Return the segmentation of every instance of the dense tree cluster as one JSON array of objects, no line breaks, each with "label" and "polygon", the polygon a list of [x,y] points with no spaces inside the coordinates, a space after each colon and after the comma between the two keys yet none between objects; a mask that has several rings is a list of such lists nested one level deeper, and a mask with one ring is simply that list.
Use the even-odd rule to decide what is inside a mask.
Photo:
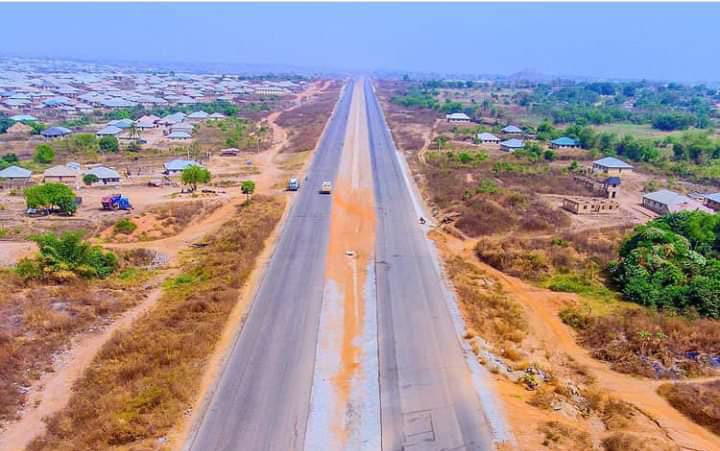
[{"label": "dense tree cluster", "polygon": [[668,215],[637,227],[624,242],[619,251],[619,260],[611,264],[609,269],[614,281],[627,298],[644,305],[665,310],[684,312],[694,311],[703,316],[720,319],[720,216],[701,212],[682,212]]}]

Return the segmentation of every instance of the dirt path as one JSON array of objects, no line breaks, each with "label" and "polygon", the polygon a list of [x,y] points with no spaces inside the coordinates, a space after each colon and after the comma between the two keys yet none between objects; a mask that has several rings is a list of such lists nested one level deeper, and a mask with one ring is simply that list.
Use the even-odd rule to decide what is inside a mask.
[{"label": "dirt path", "polygon": [[576,295],[556,292],[533,286],[517,278],[509,276],[478,260],[473,253],[474,243],[470,240],[463,242],[446,234],[438,234],[438,243],[445,246],[453,252],[459,254],[499,280],[506,292],[523,307],[528,317],[532,335],[541,341],[545,348],[565,353],[587,368],[594,375],[601,390],[633,404],[655,421],[678,446],[691,450],[709,450],[720,449],[720,439],[709,431],[690,420],[676,410],[663,398],[656,393],[657,386],[669,381],[636,377],[615,372],[605,363],[591,357],[589,352],[577,344],[574,332],[559,319],[559,311],[568,303],[576,301]]},{"label": "dirt path", "polygon": [[[10,424],[0,435],[0,450],[23,450],[35,437],[44,433],[46,426],[43,419],[57,412],[66,405],[72,394],[72,386],[90,365],[104,344],[117,332],[129,328],[133,322],[151,309],[162,295],[162,286],[156,286],[148,295],[144,301],[124,313],[110,325],[98,331],[79,335],[72,340],[68,351],[60,355],[53,365],[53,371],[45,373],[33,386],[24,411],[20,420]],[[174,274],[176,270],[170,269],[155,277],[147,286],[156,285],[166,278]]]},{"label": "dirt path", "polygon": [[38,248],[33,242],[21,241],[0,241],[0,267],[14,266],[21,258],[29,256]]}]

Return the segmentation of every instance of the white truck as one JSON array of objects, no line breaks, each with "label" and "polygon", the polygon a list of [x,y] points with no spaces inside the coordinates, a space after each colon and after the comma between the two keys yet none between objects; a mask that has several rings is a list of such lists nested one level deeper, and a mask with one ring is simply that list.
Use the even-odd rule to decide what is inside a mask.
[{"label": "white truck", "polygon": [[320,194],[331,194],[332,188],[332,183],[329,181],[324,181],[321,186],[320,190],[319,191]]}]

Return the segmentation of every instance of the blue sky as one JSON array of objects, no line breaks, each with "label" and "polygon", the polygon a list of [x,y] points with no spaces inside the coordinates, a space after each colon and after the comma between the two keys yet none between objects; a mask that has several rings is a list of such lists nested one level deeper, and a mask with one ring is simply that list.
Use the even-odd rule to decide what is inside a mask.
[{"label": "blue sky", "polygon": [[320,4],[165,4],[84,4],[4,4],[0,4],[0,54],[157,62],[215,62],[292,65],[317,68],[359,70],[395,70],[507,74],[528,68],[549,74],[661,79],[684,81],[707,80],[720,82],[720,4],[491,4]]}]

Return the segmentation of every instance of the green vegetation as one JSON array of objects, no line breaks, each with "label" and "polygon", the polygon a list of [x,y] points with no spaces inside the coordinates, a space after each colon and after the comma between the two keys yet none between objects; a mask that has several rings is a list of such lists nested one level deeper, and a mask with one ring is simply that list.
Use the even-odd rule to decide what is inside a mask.
[{"label": "green vegetation", "polygon": [[256,186],[255,182],[250,180],[245,180],[241,182],[241,190],[243,194],[245,194],[247,199],[249,199],[252,194],[254,193]]},{"label": "green vegetation", "polygon": [[683,212],[668,215],[637,227],[621,246],[618,261],[610,264],[610,273],[625,297],[635,302],[651,307],[670,311],[695,312],[703,316],[720,319],[720,227],[720,216],[701,212]]},{"label": "green vegetation", "polygon": [[26,203],[28,208],[42,209],[50,211],[56,209],[65,214],[71,215],[76,211],[75,194],[68,186],[60,183],[46,183],[34,186],[25,189],[24,192]]},{"label": "green vegetation", "polygon": [[196,191],[198,184],[205,184],[209,183],[211,179],[211,175],[209,170],[203,167],[195,165],[191,165],[184,169],[181,174],[181,179],[182,183],[189,186],[191,191]]},{"label": "green vegetation", "polygon": [[127,218],[123,218],[116,222],[113,228],[114,233],[118,233],[128,235],[133,233],[137,229],[137,225],[131,219]]},{"label": "green vegetation", "polygon": [[36,148],[33,154],[33,161],[39,164],[48,164],[52,163],[55,157],[55,150],[48,144],[39,144]]},{"label": "green vegetation", "polygon": [[10,153],[0,157],[0,170],[4,169],[12,165],[17,165],[19,164],[19,160],[15,153]]},{"label": "green vegetation", "polygon": [[94,174],[85,174],[83,177],[83,182],[84,184],[89,186],[99,181],[99,178]]},{"label": "green vegetation", "polygon": [[103,136],[98,142],[98,146],[101,151],[108,152],[117,152],[119,149],[119,142],[117,138],[113,136]]},{"label": "green vegetation", "polygon": [[82,239],[82,234],[78,232],[66,232],[59,236],[48,232],[31,238],[39,245],[39,253],[34,259],[26,258],[21,260],[16,267],[17,274],[24,280],[40,279],[60,281],[68,280],[78,276],[85,278],[105,278],[114,272],[118,266],[118,260],[114,253],[104,250],[98,246],[91,245]]}]

